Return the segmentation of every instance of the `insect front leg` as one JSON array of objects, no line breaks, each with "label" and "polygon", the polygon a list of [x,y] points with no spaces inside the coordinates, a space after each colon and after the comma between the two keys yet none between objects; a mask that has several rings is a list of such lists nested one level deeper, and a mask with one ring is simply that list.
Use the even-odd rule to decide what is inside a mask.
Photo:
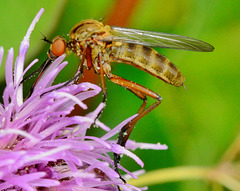
[{"label": "insect front leg", "polygon": [[45,92],[42,94],[40,95],[42,96],[47,93],[51,93],[50,92],[58,90],[68,85],[73,82],[77,82],[79,78],[80,78],[83,73],[83,65],[88,55],[86,53],[87,47],[86,47],[83,52],[81,61],[80,62],[77,72],[74,77],[67,81],[62,85],[52,90],[50,90],[46,92]]},{"label": "insect front leg", "polygon": [[20,81],[21,84],[26,81],[33,77],[35,74],[40,73],[41,73],[51,64],[52,60],[49,58],[47,58],[41,65],[38,69],[28,75],[22,79],[21,83]]},{"label": "insect front leg", "polygon": [[[107,74],[108,79],[117,84],[128,89],[138,97],[143,100],[143,102],[138,111],[138,115],[129,122],[124,126],[122,128],[119,134],[117,144],[122,145],[120,146],[125,146],[126,143],[134,127],[138,121],[150,112],[160,104],[162,99],[158,94],[147,88],[134,82],[130,81],[118,76],[108,73],[110,74]],[[121,179],[122,179],[124,183],[125,181],[121,176],[119,173],[118,167],[118,163],[119,163],[121,158],[119,154],[114,153],[114,162],[115,170],[119,175]],[[149,96],[157,100],[158,101],[154,103],[147,108],[146,107],[147,101],[147,97],[145,96]]]},{"label": "insect front leg", "polygon": [[51,64],[54,60],[53,60],[48,57],[41,65],[39,68],[25,77],[24,77],[20,83],[20,84],[24,84],[23,83],[31,78],[38,73],[39,73],[39,74],[36,79],[30,90],[28,95],[27,98],[30,97],[33,92],[34,89],[38,81],[47,67]]}]

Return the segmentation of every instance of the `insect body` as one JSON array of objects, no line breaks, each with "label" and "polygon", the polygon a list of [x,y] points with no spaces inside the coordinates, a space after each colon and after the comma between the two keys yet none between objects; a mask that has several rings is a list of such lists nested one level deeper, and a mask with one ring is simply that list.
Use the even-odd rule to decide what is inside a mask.
[{"label": "insect body", "polygon": [[[100,52],[106,64],[103,66],[105,75],[110,72],[110,67],[109,63],[114,62],[122,62],[133,65],[143,70],[144,70],[170,84],[177,86],[183,85],[184,78],[175,65],[172,64],[169,59],[163,56],[153,49],[145,45],[145,46],[136,40],[134,40],[129,37],[120,37],[116,38],[114,32],[121,28],[116,27],[112,28],[108,25],[104,25],[96,20],[85,20],[76,25],[71,31],[69,35],[71,40],[68,44],[69,46],[68,48],[81,57],[83,53],[84,46],[88,46],[91,50],[91,61],[93,61],[95,72],[100,73],[99,68],[101,67],[97,63],[97,57]],[[88,67],[92,66],[89,62]]]},{"label": "insect body", "polygon": [[[45,62],[46,67],[54,60],[65,52],[70,51],[74,52],[81,60],[77,74],[71,79],[65,85],[78,79],[83,72],[84,65],[88,69],[92,69],[101,76],[102,90],[103,90],[104,98],[103,102],[106,102],[106,90],[104,76],[105,76],[111,81],[126,88],[143,100],[143,102],[138,112],[138,115],[122,128],[118,140],[118,144],[125,146],[127,140],[135,124],[144,116],[150,112],[161,103],[161,97],[153,91],[136,83],[115,75],[111,73],[111,62],[119,62],[129,64],[139,68],[168,83],[178,87],[183,85],[185,79],[176,66],[167,58],[158,53],[157,51],[151,48],[152,46],[164,48],[168,48],[207,52],[213,51],[214,48],[208,43],[195,39],[183,36],[156,32],[145,31],[134,29],[130,29],[105,25],[98,21],[89,19],[82,21],[72,28],[69,34],[70,40],[68,41],[64,38],[60,36],[55,37],[51,43],[50,49],[48,53],[48,58]],[[154,98],[156,102],[146,108],[147,96]],[[120,160],[120,156],[115,153],[114,158],[116,171],[118,172],[117,166]],[[41,71],[45,71],[43,66]]]}]

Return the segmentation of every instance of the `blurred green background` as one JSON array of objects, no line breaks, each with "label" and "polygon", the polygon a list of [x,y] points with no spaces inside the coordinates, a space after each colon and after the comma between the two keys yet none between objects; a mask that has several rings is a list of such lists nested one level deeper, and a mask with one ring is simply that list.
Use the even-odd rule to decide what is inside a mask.
[{"label": "blurred green background", "polygon": [[[192,37],[206,41],[213,45],[216,49],[211,53],[204,53],[165,49],[158,49],[160,53],[166,56],[179,67],[186,78],[185,85],[187,89],[174,87],[138,69],[125,64],[113,64],[113,73],[139,83],[159,93],[163,98],[162,104],[138,123],[130,138],[135,141],[167,144],[169,149],[165,151],[137,150],[135,152],[144,162],[146,171],[155,169],[187,165],[209,166],[216,164],[224,152],[239,133],[240,119],[239,99],[240,87],[240,19],[240,0],[207,0],[139,0],[128,20],[128,27],[133,28],[178,34]],[[13,46],[16,56],[20,44],[32,20],[42,6],[45,10],[30,39],[30,48],[27,56],[26,65],[35,58],[39,58],[38,66],[45,58],[49,45],[43,42],[40,32],[50,39],[57,35],[67,35],[71,28],[81,20],[91,18],[95,19],[108,18],[116,1],[112,0],[93,0],[49,1],[45,0],[37,1],[24,0],[20,1],[9,0],[1,1],[0,12],[0,46],[4,47],[6,53],[9,48]],[[107,106],[101,118],[104,123],[112,128],[125,119],[136,113],[142,101],[118,85],[107,82],[108,97]],[[166,191],[170,190],[199,191],[210,190],[209,184],[204,181],[185,181],[151,186],[148,190],[159,190]],[[79,63],[78,58],[74,55],[70,55],[67,59],[70,63],[58,80],[63,81],[72,77]],[[124,156],[122,164],[130,170],[134,171],[141,168],[132,160]],[[90,100],[93,109],[102,100],[101,95]],[[3,68],[1,68],[1,93],[4,87],[3,78]],[[30,86],[33,81],[28,82],[28,88]],[[149,103],[154,102],[149,97]],[[91,131],[95,133],[95,128]]]}]

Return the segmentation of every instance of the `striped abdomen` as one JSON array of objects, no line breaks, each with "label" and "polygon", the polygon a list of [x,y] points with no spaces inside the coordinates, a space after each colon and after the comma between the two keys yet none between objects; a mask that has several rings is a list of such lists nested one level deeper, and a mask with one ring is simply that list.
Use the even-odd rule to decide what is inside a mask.
[{"label": "striped abdomen", "polygon": [[168,59],[160,54],[155,50],[149,47],[144,46],[136,44],[123,43],[121,46],[112,46],[110,50],[109,49],[110,57],[111,61],[116,62],[121,62],[130,64],[135,66],[161,79],[167,83],[171,84],[175,86],[182,86],[185,79],[184,76],[180,73],[179,69]]}]

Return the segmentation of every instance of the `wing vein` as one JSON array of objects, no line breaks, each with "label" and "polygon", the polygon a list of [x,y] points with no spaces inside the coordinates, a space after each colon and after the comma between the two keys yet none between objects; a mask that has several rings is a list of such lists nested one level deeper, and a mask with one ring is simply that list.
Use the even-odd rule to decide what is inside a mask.
[{"label": "wing vein", "polygon": [[163,48],[179,49],[186,50],[195,51],[210,52],[214,50],[213,46],[203,41],[196,39],[184,36],[158,32],[146,31],[135,29],[131,29],[119,27],[112,27],[111,31],[112,35],[108,36],[104,39],[102,40],[107,41],[119,41],[123,42],[128,43],[138,44],[146,46],[151,46]]}]

